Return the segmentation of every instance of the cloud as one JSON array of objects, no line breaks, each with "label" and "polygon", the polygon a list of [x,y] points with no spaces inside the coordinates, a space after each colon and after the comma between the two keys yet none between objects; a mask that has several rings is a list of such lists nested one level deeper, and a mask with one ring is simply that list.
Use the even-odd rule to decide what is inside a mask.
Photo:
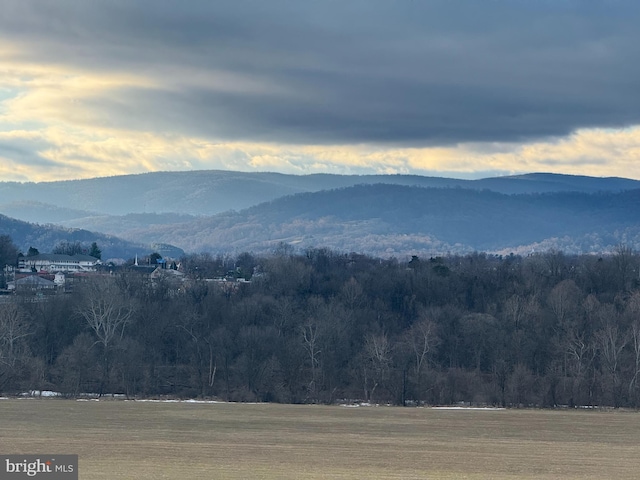
[{"label": "cloud", "polygon": [[248,1],[210,1],[116,0],[108,2],[5,0],[0,15],[0,128],[0,142],[20,132],[36,133],[37,141],[0,145],[0,155],[14,166],[0,170],[1,178],[22,178],[30,164],[32,177],[88,176],[165,169],[211,168],[272,169],[298,173],[321,171],[344,172],[514,172],[555,169],[640,175],[632,163],[637,157],[637,127],[640,123],[640,65],[634,61],[640,41],[640,6],[630,1],[605,2],[559,1],[410,1],[356,0],[349,2]]}]

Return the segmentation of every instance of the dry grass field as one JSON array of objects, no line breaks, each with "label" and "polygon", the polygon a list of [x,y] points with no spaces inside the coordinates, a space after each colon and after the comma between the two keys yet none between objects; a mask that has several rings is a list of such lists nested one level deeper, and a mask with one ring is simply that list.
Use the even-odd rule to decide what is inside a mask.
[{"label": "dry grass field", "polygon": [[640,477],[640,413],[616,411],[474,410],[379,407],[298,406],[267,404],[219,404],[94,401],[83,402],[51,399],[2,399],[0,403],[0,453],[58,453],[79,454],[81,480],[116,479],[438,479],[633,479]]}]

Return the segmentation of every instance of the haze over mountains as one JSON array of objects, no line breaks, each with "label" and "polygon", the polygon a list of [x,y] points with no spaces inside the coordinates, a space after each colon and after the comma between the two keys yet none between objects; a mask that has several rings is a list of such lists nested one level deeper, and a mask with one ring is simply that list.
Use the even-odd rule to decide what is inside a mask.
[{"label": "haze over mountains", "polygon": [[[56,238],[76,239],[78,234],[67,229],[78,228],[118,237],[131,243],[122,242],[103,236],[89,240],[85,231],[80,241],[96,241],[103,244],[106,256],[123,256],[147,252],[153,242],[171,244],[190,252],[208,252],[270,251],[283,242],[303,249],[324,247],[383,256],[427,255],[476,251],[528,253],[532,250],[561,249],[571,253],[606,252],[623,242],[637,249],[640,244],[640,181],[620,178],[602,178],[549,174],[537,174],[469,180],[401,175],[342,176],[325,174],[300,176],[271,173],[251,173],[220,171],[164,172],[49,183],[0,183],[0,213],[23,221],[62,226],[68,230],[39,227],[24,235],[11,223],[16,242],[22,249],[40,241],[39,248],[45,252]],[[9,233],[10,220],[0,217],[0,233]]]},{"label": "haze over mountains", "polygon": [[[182,172],[160,172],[69,181],[34,183],[0,182],[0,203],[5,214],[22,202],[38,202],[60,207],[112,215],[125,215],[129,213],[159,213],[172,212],[195,215],[211,215],[230,210],[239,210],[284,196],[298,193],[328,190],[364,184],[390,184],[412,186],[446,188],[488,189],[499,193],[516,194],[568,191],[585,192],[616,191],[640,188],[640,182],[621,178],[603,178],[550,174],[537,174],[469,180],[411,175],[344,175],[318,174],[298,176],[275,173],[253,173],[213,170]],[[45,222],[52,212],[48,211],[36,221]]]}]

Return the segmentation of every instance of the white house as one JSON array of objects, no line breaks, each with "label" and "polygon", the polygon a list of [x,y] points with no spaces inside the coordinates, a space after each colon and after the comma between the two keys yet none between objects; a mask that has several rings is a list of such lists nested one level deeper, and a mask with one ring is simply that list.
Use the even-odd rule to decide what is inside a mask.
[{"label": "white house", "polygon": [[55,272],[88,272],[95,271],[98,264],[100,264],[100,260],[94,257],[87,255],[77,254],[72,256],[61,254],[41,254],[33,256],[20,257],[19,261],[18,270],[22,272],[38,271]]}]

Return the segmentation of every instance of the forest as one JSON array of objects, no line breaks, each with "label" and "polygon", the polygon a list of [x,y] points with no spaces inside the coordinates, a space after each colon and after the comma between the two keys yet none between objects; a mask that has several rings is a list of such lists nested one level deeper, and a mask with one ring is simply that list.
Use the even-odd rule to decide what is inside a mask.
[{"label": "forest", "polygon": [[526,256],[469,255],[422,258],[415,256],[408,262],[314,248],[299,253],[287,244],[268,255],[240,254],[236,256],[187,255],[179,262],[187,280],[178,286],[169,279],[157,279],[127,271],[88,277],[69,293],[38,298],[28,295],[5,296],[0,304],[0,393],[10,395],[32,390],[53,390],[71,397],[86,394],[123,394],[129,397],[214,398],[221,400],[302,403],[366,402],[405,405],[490,405],[538,407],[585,406],[640,407],[640,258],[634,250],[621,244],[613,254],[573,256],[555,250]]}]

